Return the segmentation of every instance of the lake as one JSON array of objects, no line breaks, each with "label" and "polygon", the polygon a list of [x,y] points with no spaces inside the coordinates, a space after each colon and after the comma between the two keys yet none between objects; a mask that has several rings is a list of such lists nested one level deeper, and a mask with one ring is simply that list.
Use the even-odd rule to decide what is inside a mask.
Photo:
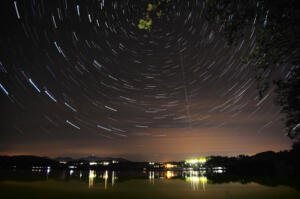
[{"label": "lake", "polygon": [[88,198],[103,198],[107,199],[112,198],[129,198],[138,199],[147,198],[156,199],[161,198],[166,199],[170,198],[179,199],[201,198],[206,199],[214,198],[223,199],[235,199],[239,198],[248,199],[300,199],[299,179],[287,177],[245,177],[229,175],[223,173],[215,174],[205,174],[205,172],[195,171],[143,171],[139,172],[105,171],[96,171],[92,170],[82,171],[76,171],[72,170],[64,171],[57,171],[34,169],[31,171],[20,170],[14,171],[0,171],[0,187],[1,195],[7,198],[29,199],[38,198]]}]

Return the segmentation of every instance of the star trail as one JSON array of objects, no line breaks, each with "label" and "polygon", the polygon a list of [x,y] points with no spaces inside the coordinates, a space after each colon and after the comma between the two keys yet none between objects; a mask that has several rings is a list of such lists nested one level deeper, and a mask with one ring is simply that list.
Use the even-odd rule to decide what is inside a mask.
[{"label": "star trail", "polygon": [[[223,155],[251,154],[265,150],[281,150],[289,148],[290,142],[284,135],[284,125],[281,119],[280,108],[274,104],[274,86],[262,98],[258,98],[257,85],[253,68],[241,61],[241,57],[246,56],[255,45],[255,27],[248,31],[236,46],[228,46],[221,32],[221,26],[207,21],[203,15],[204,4],[202,0],[175,1],[168,14],[154,20],[151,31],[140,30],[137,26],[147,1],[117,0],[106,1],[102,0],[19,0],[17,1],[5,1],[5,24],[1,24],[0,65],[1,131],[0,154],[33,154],[50,156],[67,155],[71,156],[93,154],[105,156],[122,156],[136,160],[164,160],[169,159],[178,160],[193,156],[194,154],[207,155],[219,154]],[[287,69],[282,69],[281,74],[288,74]],[[268,14],[264,22],[268,24]]]}]

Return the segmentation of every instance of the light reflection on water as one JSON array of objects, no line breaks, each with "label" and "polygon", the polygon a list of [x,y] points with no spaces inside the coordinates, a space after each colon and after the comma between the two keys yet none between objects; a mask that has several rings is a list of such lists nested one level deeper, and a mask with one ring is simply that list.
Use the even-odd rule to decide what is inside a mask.
[{"label": "light reflection on water", "polygon": [[[99,175],[99,179],[103,179],[104,181],[104,186],[105,190],[106,190],[108,186],[108,181],[110,177],[111,179],[111,186],[113,187],[115,184],[118,177],[117,178],[117,173],[115,171],[111,171],[111,173],[109,176],[109,171],[105,170],[107,171],[103,171],[105,172]],[[95,170],[89,170],[89,188],[92,188],[94,185],[94,180],[97,176],[97,175]],[[80,171],[80,178],[82,177],[82,173]]]},{"label": "light reflection on water", "polygon": [[[184,177],[185,181],[189,183],[192,190],[195,191],[199,190],[199,185],[203,186],[202,187],[203,192],[204,191],[207,183],[207,178],[202,171],[188,171],[186,172],[182,172],[181,176]],[[149,182],[150,184],[154,184],[155,183],[155,179],[160,180],[167,180],[178,177],[178,172],[173,171],[169,170],[171,171],[149,171],[148,174],[149,178]],[[109,171],[107,170],[103,172],[99,171],[97,172],[101,174],[99,174],[98,177],[101,181],[102,178],[104,181],[104,188],[106,191],[109,185],[109,179],[111,179],[111,183],[110,184],[112,188],[116,183],[118,178],[117,173],[116,171]],[[96,171],[94,170],[89,170],[89,181],[88,185],[89,189],[94,187],[94,181],[97,177]],[[80,170],[79,178],[81,179],[82,177],[82,173]],[[70,172],[70,177],[75,172],[73,171],[74,172]]]},{"label": "light reflection on water", "polygon": [[[142,172],[149,177],[142,175],[143,179],[149,178],[148,179],[149,184],[153,184],[160,181],[177,179],[184,180],[189,186],[192,191],[201,191],[205,192],[208,184],[208,180],[209,180],[207,176],[206,171],[200,170],[189,170],[180,172],[176,171],[169,170],[167,171],[154,171]],[[63,179],[70,177],[80,180],[85,179],[88,175],[88,188],[90,189],[97,185],[97,187],[102,186],[106,191],[110,187],[114,187],[118,182],[118,176],[121,172],[113,171],[107,171],[109,170],[101,171],[89,170],[87,175],[85,171],[80,171],[68,170],[69,175],[65,175],[65,172],[62,176]],[[50,173],[47,169],[46,173],[47,179]]]},{"label": "light reflection on water", "polygon": [[169,179],[174,177],[175,175],[174,171],[167,171],[165,174],[166,178]]},{"label": "light reflection on water", "polygon": [[107,189],[107,181],[109,176],[108,175],[108,171],[105,171],[104,175],[103,173],[103,178],[105,181],[105,189]]},{"label": "light reflection on water", "polygon": [[90,170],[89,173],[89,188],[92,188],[94,185],[94,179],[96,176],[95,171],[94,170]]},{"label": "light reflection on water", "polygon": [[[223,199],[227,198],[236,199],[240,198],[247,199],[253,198],[262,199],[272,199],[276,198],[281,199],[300,199],[299,184],[296,177],[293,181],[290,177],[278,178],[271,176],[262,178],[258,176],[251,176],[249,179],[244,176],[232,176],[225,173],[211,172],[206,173],[205,170],[193,170],[189,169],[182,171],[149,171],[139,172],[135,171],[85,170],[75,170],[62,171],[53,170],[33,171],[0,171],[0,192],[9,198],[41,198],[40,196],[48,196],[44,199],[62,198],[61,193],[66,198],[81,198],[82,194],[88,198],[140,198],[160,198],[161,194],[169,198],[175,199],[204,198],[209,199],[216,198]],[[74,194],[67,196],[65,194]],[[38,195],[39,197],[33,197]]]},{"label": "light reflection on water", "polygon": [[198,171],[187,171],[189,172],[184,172],[184,176],[186,181],[191,183],[190,184],[192,189],[192,190],[197,191],[195,190],[199,190],[199,184],[203,185],[202,186],[202,190],[205,191],[205,189],[207,182],[207,178],[208,177],[204,176],[204,172]]},{"label": "light reflection on water", "polygon": [[152,185],[153,183],[154,185],[155,173],[154,171],[150,171],[149,174],[149,181]]}]

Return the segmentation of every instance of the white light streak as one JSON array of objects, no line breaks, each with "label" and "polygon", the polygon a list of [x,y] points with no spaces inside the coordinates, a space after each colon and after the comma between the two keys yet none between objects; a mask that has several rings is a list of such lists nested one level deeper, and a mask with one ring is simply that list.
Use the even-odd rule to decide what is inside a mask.
[{"label": "white light streak", "polygon": [[111,129],[104,127],[98,124],[97,127],[107,131],[113,131]]},{"label": "white light streak", "polygon": [[36,85],[30,77],[29,80],[29,81],[36,90],[40,93],[41,91],[40,90]]},{"label": "white light streak", "polygon": [[52,19],[55,29],[57,29],[57,27],[55,19],[53,15],[52,14]]},{"label": "white light streak", "polygon": [[78,4],[77,6],[77,13],[79,17],[80,15],[80,8]]},{"label": "white light streak", "polygon": [[57,101],[46,89],[45,92],[54,102],[58,102]]},{"label": "white light streak", "polygon": [[6,95],[9,95],[8,91],[3,87],[1,83],[0,82],[0,87],[4,92]]},{"label": "white light streak", "polygon": [[141,128],[148,128],[148,126],[140,125],[135,125],[136,127]]},{"label": "white light streak", "polygon": [[105,106],[105,108],[106,108],[113,111],[117,112],[117,110],[108,106]]},{"label": "white light streak", "polygon": [[20,19],[20,15],[17,7],[17,3],[18,2],[14,1],[14,4],[16,12],[18,19]]},{"label": "white light streak", "polygon": [[66,102],[64,102],[65,105],[73,111],[76,112],[78,111]]},{"label": "white light streak", "polygon": [[68,120],[66,120],[66,123],[70,124],[70,125],[79,130],[80,130],[80,127],[79,127]]}]

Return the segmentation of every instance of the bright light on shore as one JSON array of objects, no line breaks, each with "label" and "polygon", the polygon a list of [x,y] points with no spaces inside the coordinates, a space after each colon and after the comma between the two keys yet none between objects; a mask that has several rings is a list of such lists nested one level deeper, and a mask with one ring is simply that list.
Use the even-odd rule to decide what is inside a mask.
[{"label": "bright light on shore", "polygon": [[201,164],[205,164],[207,160],[205,157],[204,158],[194,159],[189,159],[185,161],[185,163],[190,164],[196,164],[200,163]]}]

